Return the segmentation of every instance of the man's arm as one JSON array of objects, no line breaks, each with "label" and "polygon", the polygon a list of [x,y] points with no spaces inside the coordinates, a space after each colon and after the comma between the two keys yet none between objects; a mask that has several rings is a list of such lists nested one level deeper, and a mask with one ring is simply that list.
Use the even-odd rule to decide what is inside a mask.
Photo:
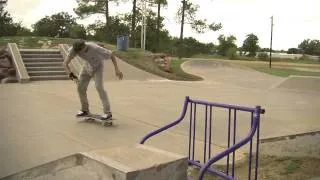
[{"label": "man's arm", "polygon": [[112,52],[111,57],[111,59],[113,63],[115,70],[116,75],[120,80],[123,79],[123,75],[119,68],[117,62],[116,57]]},{"label": "man's arm", "polygon": [[73,80],[74,80],[78,79],[77,76],[74,75],[73,72],[71,72],[69,65],[71,61],[73,58],[73,57],[68,55],[65,59],[63,63],[63,66],[65,70],[69,76],[70,79]]},{"label": "man's arm", "polygon": [[69,67],[69,65],[72,59],[70,56],[67,56],[64,61],[63,64],[63,66],[65,70],[67,73],[68,74],[72,73],[71,72],[71,71]]}]

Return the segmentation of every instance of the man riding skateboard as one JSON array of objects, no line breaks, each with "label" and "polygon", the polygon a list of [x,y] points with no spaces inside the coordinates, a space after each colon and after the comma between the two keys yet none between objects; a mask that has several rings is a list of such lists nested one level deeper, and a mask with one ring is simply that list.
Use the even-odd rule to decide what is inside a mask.
[{"label": "man riding skateboard", "polygon": [[108,95],[104,88],[103,83],[103,78],[104,60],[111,59],[113,63],[115,70],[115,74],[120,80],[123,78],[123,74],[119,69],[116,58],[112,51],[104,48],[96,44],[91,42],[87,42],[80,40],[73,43],[73,46],[69,50],[69,52],[64,61],[63,65],[65,70],[69,75],[70,79],[74,80],[78,79],[70,69],[69,64],[73,58],[74,58],[78,55],[80,57],[84,60],[84,65],[80,73],[79,78],[78,86],[77,88],[81,104],[81,110],[77,113],[76,117],[84,117],[90,114],[88,101],[87,94],[87,88],[91,79],[94,78],[96,89],[98,92],[101,101],[103,105],[103,114],[101,115],[101,119],[106,120],[112,119],[112,114],[109,100]]}]

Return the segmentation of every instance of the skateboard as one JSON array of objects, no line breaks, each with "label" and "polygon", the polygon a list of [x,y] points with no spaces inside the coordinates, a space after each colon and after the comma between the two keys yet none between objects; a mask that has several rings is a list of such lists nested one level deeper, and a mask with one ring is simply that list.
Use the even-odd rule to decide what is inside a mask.
[{"label": "skateboard", "polygon": [[113,125],[113,121],[116,120],[112,118],[107,120],[103,120],[100,115],[96,114],[89,114],[89,115],[82,117],[78,117],[76,118],[82,119],[86,122],[93,123],[93,122],[97,122],[101,123],[101,125],[108,127],[108,126],[112,126]]}]

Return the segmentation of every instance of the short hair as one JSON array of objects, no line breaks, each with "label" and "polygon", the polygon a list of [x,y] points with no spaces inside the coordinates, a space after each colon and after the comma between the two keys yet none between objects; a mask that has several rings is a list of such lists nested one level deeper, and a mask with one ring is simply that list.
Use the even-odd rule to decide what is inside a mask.
[{"label": "short hair", "polygon": [[79,53],[85,46],[85,41],[81,40],[78,40],[74,42],[73,45],[73,50],[77,53]]}]

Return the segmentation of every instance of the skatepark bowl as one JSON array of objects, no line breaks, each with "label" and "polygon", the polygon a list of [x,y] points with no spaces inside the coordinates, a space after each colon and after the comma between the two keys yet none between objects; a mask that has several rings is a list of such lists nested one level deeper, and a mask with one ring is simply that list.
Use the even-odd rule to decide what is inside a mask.
[{"label": "skatepark bowl", "polygon": [[[257,179],[259,163],[259,140],[308,132],[319,131],[320,103],[320,79],[316,77],[307,77],[293,76],[285,78],[268,75],[240,65],[222,61],[189,60],[182,65],[183,71],[203,77],[204,81],[192,82],[167,80],[136,68],[119,59],[119,65],[125,76],[124,81],[118,81],[115,77],[110,60],[105,62],[104,84],[109,94],[114,116],[117,120],[114,126],[104,127],[77,121],[74,115],[80,106],[74,82],[67,80],[34,80],[26,75],[28,69],[37,69],[38,67],[27,67],[20,82],[30,82],[0,85],[1,121],[0,176],[3,180],[20,179],[117,179],[121,180],[150,179],[187,179],[188,167],[197,167],[200,172],[195,179],[202,179],[204,172],[228,179],[238,178],[234,166],[245,160],[248,164],[247,179]],[[101,112],[101,105],[93,83],[88,88],[91,112]],[[23,68],[23,60],[21,56],[18,66]],[[60,45],[61,51],[66,51],[64,47]],[[25,50],[24,52],[36,52],[33,50]],[[43,50],[39,54],[47,51]]]}]

